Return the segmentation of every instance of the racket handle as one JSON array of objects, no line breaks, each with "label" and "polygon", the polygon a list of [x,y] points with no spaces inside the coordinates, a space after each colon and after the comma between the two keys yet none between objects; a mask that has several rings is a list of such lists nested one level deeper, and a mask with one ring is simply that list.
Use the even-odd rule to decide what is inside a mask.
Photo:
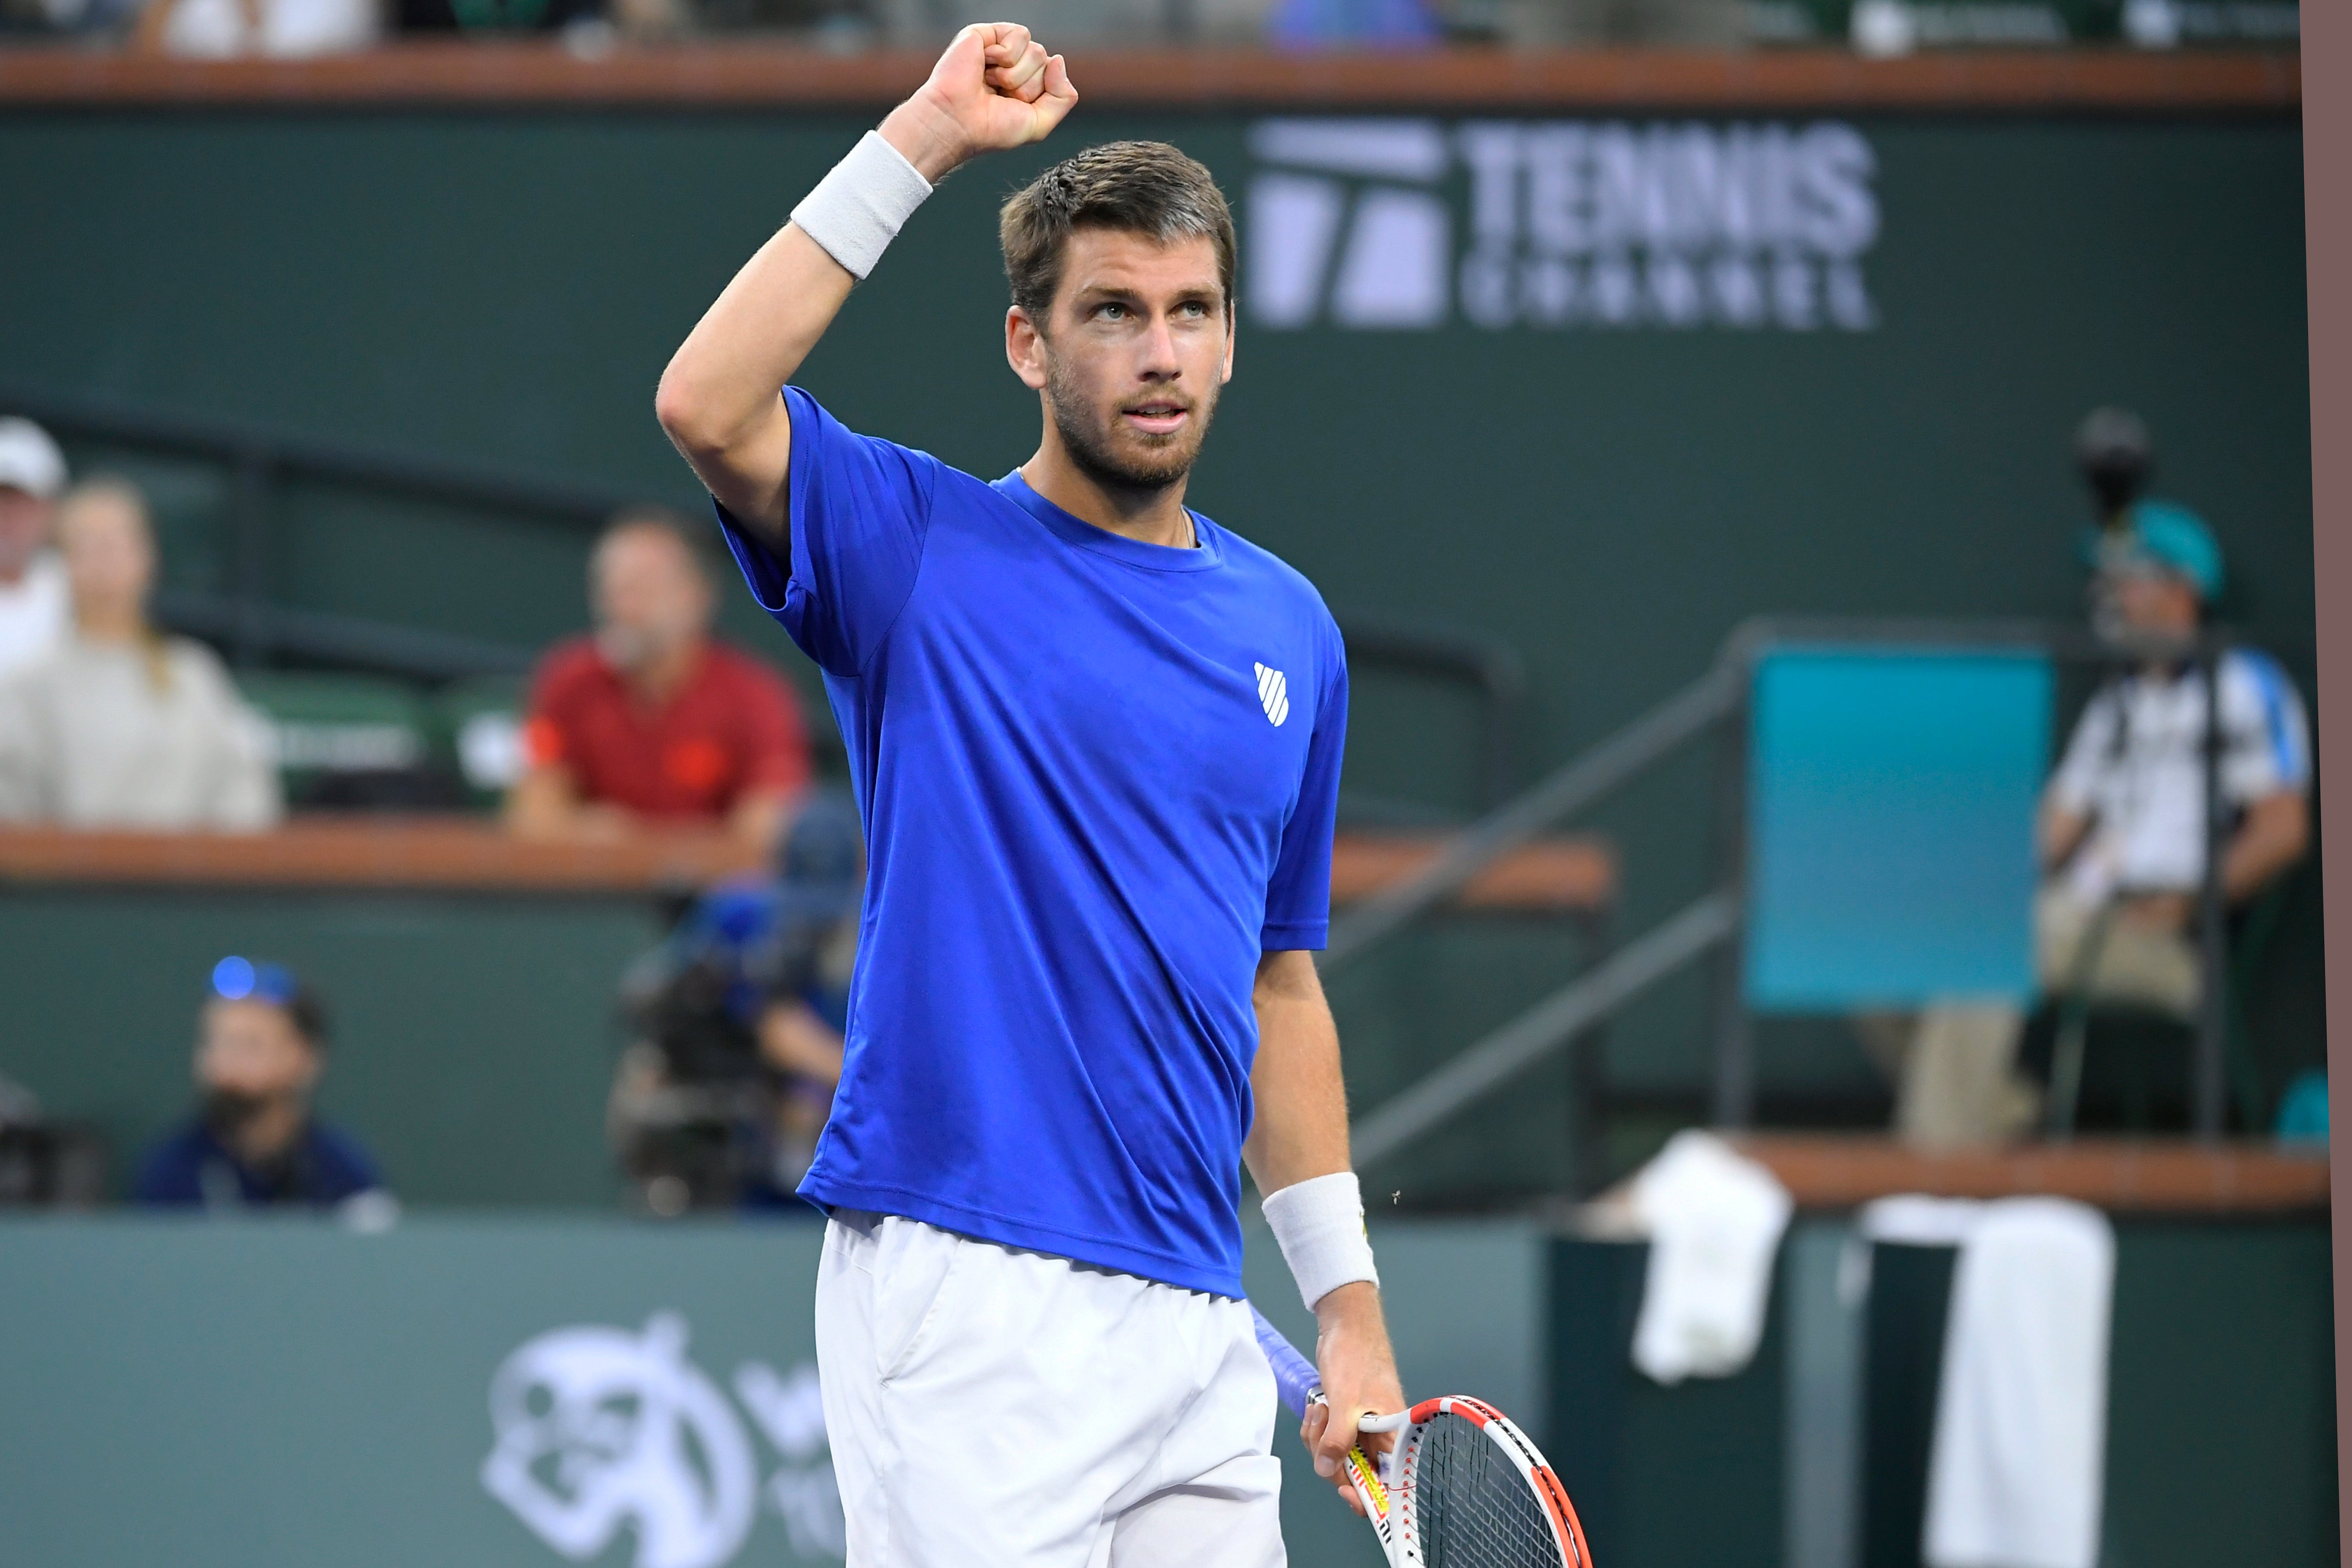
[{"label": "racket handle", "polygon": [[1303,1419],[1307,1407],[1320,1391],[1319,1377],[1314,1365],[1293,1347],[1286,1338],[1251,1304],[1250,1310],[1254,1321],[1257,1342],[1275,1375],[1281,1401],[1293,1415]]}]

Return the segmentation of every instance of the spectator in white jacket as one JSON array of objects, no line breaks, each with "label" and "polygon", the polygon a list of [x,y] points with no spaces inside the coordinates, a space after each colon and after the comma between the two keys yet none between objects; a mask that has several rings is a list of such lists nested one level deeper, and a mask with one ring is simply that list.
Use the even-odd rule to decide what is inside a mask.
[{"label": "spectator in white jacket", "polygon": [[242,701],[216,656],[197,643],[157,633],[145,616],[157,563],[152,528],[141,493],[124,480],[100,479],[75,488],[59,504],[58,523],[73,609],[73,629],[51,655],[0,684],[0,819],[90,827],[250,830],[268,827],[282,815],[280,794],[263,723]]}]

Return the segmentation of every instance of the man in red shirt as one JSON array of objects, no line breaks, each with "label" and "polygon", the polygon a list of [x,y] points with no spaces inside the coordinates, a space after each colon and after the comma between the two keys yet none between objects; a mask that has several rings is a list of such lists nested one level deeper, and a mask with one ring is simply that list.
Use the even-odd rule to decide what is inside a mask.
[{"label": "man in red shirt", "polygon": [[763,665],[709,638],[712,589],[684,523],[667,512],[647,509],[623,513],[606,529],[592,557],[590,577],[596,634],[560,645],[547,655],[536,677],[525,733],[527,769],[508,797],[506,819],[516,833],[532,837],[622,837],[645,824],[724,826],[765,854],[774,844],[810,773],[808,746],[797,701],[785,681]]}]

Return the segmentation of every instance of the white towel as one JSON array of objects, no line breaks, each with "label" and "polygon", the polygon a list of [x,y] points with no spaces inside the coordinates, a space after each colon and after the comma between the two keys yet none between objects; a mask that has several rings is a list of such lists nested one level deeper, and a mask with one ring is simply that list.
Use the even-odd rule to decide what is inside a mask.
[{"label": "white towel", "polygon": [[1929,1568],[2094,1568],[2098,1556],[2114,1254],[2113,1228],[2100,1212],[2067,1199],[2016,1198],[1988,1204],[1962,1242],[1953,1286],[1929,1477],[1923,1556]]},{"label": "white towel", "polygon": [[1632,1357],[1639,1369],[1659,1383],[1672,1384],[1690,1376],[1728,1376],[1747,1367],[1760,1340],[1777,1249],[1793,1207],[1789,1194],[1770,1172],[1707,1133],[1681,1131],[1631,1183],[1631,1202],[1651,1237],[1643,1300],[1635,1332]]},{"label": "white towel", "polygon": [[1862,1240],[1925,1247],[1962,1245],[1988,1212],[1988,1205],[1979,1200],[1937,1197],[1923,1194],[1895,1194],[1875,1199],[1865,1205],[1856,1217],[1856,1230]]}]

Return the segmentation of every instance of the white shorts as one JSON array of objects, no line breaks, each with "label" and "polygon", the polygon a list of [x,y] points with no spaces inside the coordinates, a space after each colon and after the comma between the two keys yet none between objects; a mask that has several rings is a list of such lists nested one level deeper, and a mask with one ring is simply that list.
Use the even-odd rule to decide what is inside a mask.
[{"label": "white shorts", "polygon": [[827,1229],[814,1305],[823,1403],[847,1526],[848,1568],[1284,1568],[1278,1514],[1280,1468],[1270,1450],[1277,1396],[1244,1303],[970,1238],[905,1218],[836,1209]]}]

